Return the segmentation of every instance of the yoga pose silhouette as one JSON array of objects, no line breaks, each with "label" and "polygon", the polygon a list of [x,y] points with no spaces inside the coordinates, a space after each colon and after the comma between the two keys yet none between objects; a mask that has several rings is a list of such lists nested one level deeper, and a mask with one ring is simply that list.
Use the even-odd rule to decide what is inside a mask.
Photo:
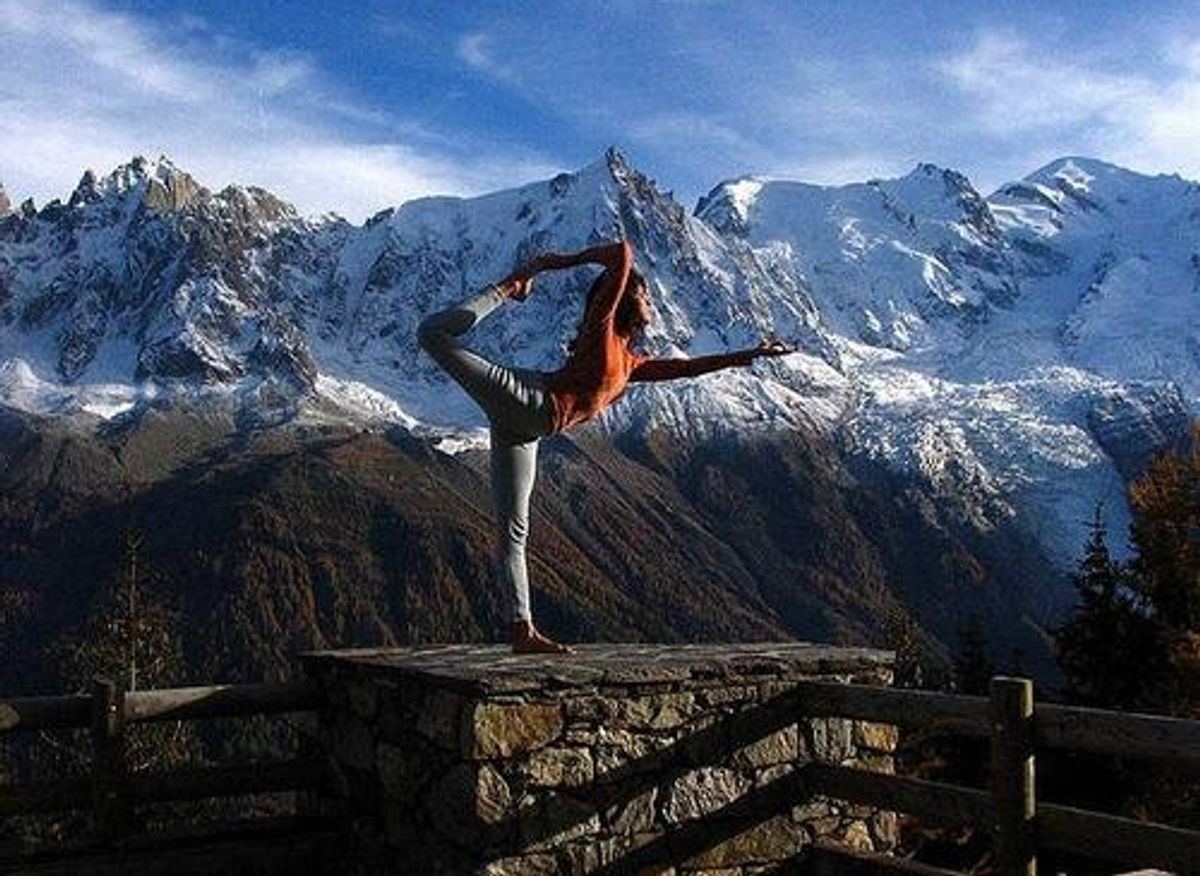
[{"label": "yoga pose silhouette", "polygon": [[[480,406],[490,422],[492,487],[497,527],[497,576],[509,602],[511,644],[515,652],[566,653],[572,649],[545,636],[536,627],[531,616],[526,559],[530,499],[536,475],[537,448],[540,437],[564,431],[597,415],[621,396],[629,382],[674,380],[730,367],[747,366],[759,357],[783,355],[793,351],[778,341],[765,341],[752,349],[692,358],[649,359],[630,349],[653,318],[646,282],[633,267],[633,250],[627,242],[615,242],[568,254],[545,254],[462,303],[424,319],[418,331],[419,343]],[[534,276],[544,271],[570,268],[592,263],[604,267],[587,294],[583,317],[562,368],[550,373],[508,368],[491,362],[461,344],[461,337],[505,301],[524,301],[531,292]]]}]

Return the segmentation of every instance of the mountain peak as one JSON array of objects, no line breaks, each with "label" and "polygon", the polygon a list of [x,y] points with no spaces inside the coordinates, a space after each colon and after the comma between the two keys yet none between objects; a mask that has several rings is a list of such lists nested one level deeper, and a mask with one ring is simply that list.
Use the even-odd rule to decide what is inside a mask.
[{"label": "mountain peak", "polygon": [[722,232],[734,234],[744,234],[747,226],[750,209],[759,193],[768,182],[764,177],[747,176],[723,181],[699,198],[692,214],[703,220]]},{"label": "mountain peak", "polygon": [[1136,176],[1144,176],[1134,171],[1097,159],[1080,156],[1064,156],[1053,160],[1027,176],[1026,180],[1043,180],[1056,177],[1085,177],[1093,178],[1104,175],[1125,174]]},{"label": "mountain peak", "polygon": [[0,216],[6,215],[11,212],[12,206],[2,183],[0,183]]},{"label": "mountain peak", "polygon": [[1018,209],[1031,206],[1053,212],[1076,211],[1104,213],[1129,209],[1135,203],[1138,211],[1155,213],[1161,210],[1171,210],[1179,197],[1187,198],[1197,187],[1176,174],[1146,174],[1097,159],[1080,156],[1065,156],[1054,160],[1019,180],[1002,186],[989,200],[997,204],[1005,204]]},{"label": "mountain peak", "polygon": [[1081,191],[1091,191],[1097,184],[1106,187],[1144,187],[1148,184],[1172,187],[1183,185],[1190,186],[1194,185],[1177,174],[1152,174],[1130,169],[1098,159],[1079,156],[1064,156],[1050,162],[1022,179],[1024,183],[1048,185],[1057,188],[1065,186]]},{"label": "mountain peak", "polygon": [[599,158],[585,165],[573,173],[564,174],[579,180],[599,179],[604,180],[612,180],[620,184],[626,182],[632,177],[639,174],[625,154],[614,145],[609,145]]},{"label": "mountain peak", "polygon": [[929,181],[940,185],[947,194],[965,194],[978,197],[978,193],[967,176],[958,171],[927,162],[922,162],[917,164],[913,170],[903,177],[894,181],[901,184],[906,183],[924,184]]},{"label": "mountain peak", "polygon": [[104,197],[122,198],[140,195],[147,207],[161,213],[170,213],[185,207],[194,201],[197,196],[207,192],[192,176],[175,165],[168,156],[162,155],[154,162],[138,154],[127,163],[118,166],[102,180],[98,180],[91,169],[85,172],[72,198],[87,202]]},{"label": "mountain peak", "polygon": [[[149,209],[166,214],[180,210],[195,200],[200,193],[206,193],[206,189],[165,155],[159,155],[157,161],[151,161],[143,155],[136,155],[127,164],[121,164],[100,182],[96,182],[92,173],[92,183],[98,196],[122,198],[133,196],[142,198],[143,202]],[[79,185],[84,186],[88,180],[89,173],[85,173]]]}]

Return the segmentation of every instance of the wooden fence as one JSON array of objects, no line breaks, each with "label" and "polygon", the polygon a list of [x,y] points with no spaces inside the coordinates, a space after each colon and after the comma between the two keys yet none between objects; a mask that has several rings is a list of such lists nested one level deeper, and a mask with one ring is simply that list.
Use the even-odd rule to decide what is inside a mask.
[{"label": "wooden fence", "polygon": [[[1004,876],[1033,876],[1039,850],[1067,852],[1133,866],[1162,868],[1180,874],[1200,873],[1200,832],[1038,801],[1035,792],[1035,753],[1052,749],[1156,759],[1200,766],[1200,721],[1034,703],[1031,681],[996,677],[989,698],[827,682],[801,682],[793,692],[795,708],[806,717],[848,718],[990,739],[992,786],[989,791],[824,763],[809,763],[798,774],[804,792],[913,815],[931,823],[969,824],[995,832],[997,870]],[[149,803],[268,792],[320,790],[326,771],[324,758],[297,758],[238,766],[220,766],[161,773],[131,773],[125,758],[125,732],[128,725],[144,722],[265,715],[318,709],[320,692],[307,682],[201,687],[123,693],[110,682],[97,680],[90,695],[39,697],[0,701],[0,732],[90,727],[93,757],[91,778],[0,786],[0,817],[91,808],[99,840],[118,840],[134,829],[134,808]],[[897,859],[824,847],[809,856],[814,873],[942,873]]]},{"label": "wooden fence", "polygon": [[[817,682],[803,682],[796,691],[798,710],[807,717],[842,717],[990,739],[992,788],[988,791],[823,763],[811,763],[803,769],[805,792],[916,816],[930,823],[967,824],[994,831],[997,871],[1004,876],[1031,876],[1036,873],[1038,852],[1054,850],[1130,866],[1159,868],[1179,874],[1200,874],[1200,832],[1038,801],[1035,792],[1035,752],[1052,749],[1161,760],[1193,766],[1200,765],[1200,721],[1048,704],[1034,704],[1032,682],[1024,679],[994,678],[990,697],[974,697],[923,691]],[[823,847],[813,855],[816,870],[826,873],[917,872],[906,862]]]},{"label": "wooden fence", "polygon": [[96,679],[90,694],[23,698],[0,701],[0,733],[68,728],[90,728],[92,768],[88,778],[0,785],[0,817],[86,809],[92,809],[95,840],[116,841],[135,833],[135,808],[143,804],[273,792],[318,790],[325,774],[324,758],[294,758],[240,765],[182,769],[158,773],[131,772],[126,756],[126,730],[131,724],[209,718],[234,718],[316,710],[321,702],[316,687],[304,681],[294,682],[215,686],[124,692],[111,681]]}]

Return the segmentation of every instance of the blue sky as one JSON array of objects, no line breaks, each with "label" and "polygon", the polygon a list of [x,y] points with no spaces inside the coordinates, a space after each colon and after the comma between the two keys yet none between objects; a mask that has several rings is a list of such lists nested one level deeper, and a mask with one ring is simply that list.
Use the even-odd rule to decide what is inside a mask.
[{"label": "blue sky", "polygon": [[69,192],[86,166],[104,173],[135,154],[167,155],[212,188],[232,182],[261,184],[310,212],[335,210],[359,222],[378,209],[426,194],[478,194],[584,166],[613,143],[687,206],[722,178],[753,174],[831,184],[904,174],[921,160],[961,170],[985,193],[1062,155],[1089,155],[1148,172],[1200,177],[1200,22],[1191,2],[1060,2],[722,2],[718,0],[609,0],[605,2],[327,2],[58,0],[0,0],[0,178],[14,201],[32,195],[40,202]]}]

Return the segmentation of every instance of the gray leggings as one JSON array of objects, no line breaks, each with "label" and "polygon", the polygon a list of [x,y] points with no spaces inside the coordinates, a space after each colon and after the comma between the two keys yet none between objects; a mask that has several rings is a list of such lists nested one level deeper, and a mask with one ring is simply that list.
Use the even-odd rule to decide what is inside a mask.
[{"label": "gray leggings", "polygon": [[531,617],[526,558],[530,498],[536,476],[538,439],[551,430],[551,412],[539,372],[507,368],[494,364],[463,346],[458,340],[506,299],[494,286],[455,306],[427,317],[417,330],[420,344],[479,405],[488,417],[491,435],[491,478],[497,528],[497,573],[506,596],[511,620],[530,621]]}]

